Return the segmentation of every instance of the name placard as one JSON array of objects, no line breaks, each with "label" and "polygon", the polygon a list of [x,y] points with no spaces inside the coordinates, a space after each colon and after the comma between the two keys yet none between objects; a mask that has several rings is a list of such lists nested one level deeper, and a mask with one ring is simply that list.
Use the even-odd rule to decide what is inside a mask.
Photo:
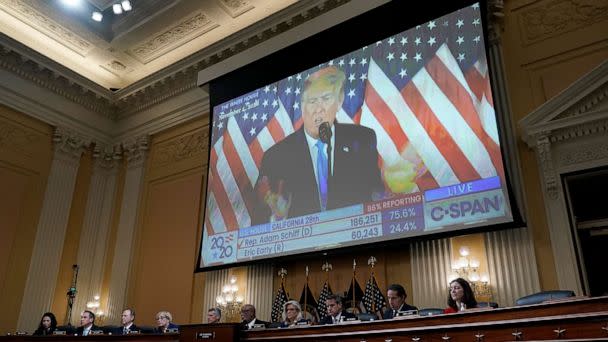
[{"label": "name placard", "polygon": [[196,338],[199,339],[215,339],[215,332],[199,332],[196,334]]}]

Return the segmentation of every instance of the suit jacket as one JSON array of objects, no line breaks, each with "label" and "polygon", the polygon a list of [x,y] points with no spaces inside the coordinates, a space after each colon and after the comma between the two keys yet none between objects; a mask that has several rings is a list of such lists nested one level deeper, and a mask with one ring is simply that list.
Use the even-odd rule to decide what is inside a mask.
[{"label": "suit jacket", "polygon": [[[396,311],[401,311],[418,310],[418,308],[414,306],[408,305],[407,303],[403,303],[402,306]],[[393,310],[390,308],[386,310],[383,315],[383,319],[391,319],[395,316],[393,314]]]},{"label": "suit jacket", "polygon": [[[76,330],[76,334],[79,336],[82,336],[83,334],[84,328],[83,326],[79,326]],[[93,324],[88,332],[96,330],[101,330],[101,328]]]},{"label": "suit jacket", "polygon": [[[123,330],[124,330],[123,326],[122,326],[115,328],[112,332],[113,335],[123,335]],[[133,324],[129,327],[129,331],[140,331],[140,328],[138,327],[134,324]]]},{"label": "suit jacket", "polygon": [[[286,198],[291,193],[291,204],[287,217],[296,217],[321,211],[319,193],[308,145],[303,127],[267,150],[263,157],[255,192],[258,198],[253,217],[253,224],[259,224],[268,222],[271,215],[270,207],[263,201],[260,191],[264,184],[269,185],[273,192],[278,192],[279,182],[283,182],[283,193]],[[359,125],[335,123],[335,138],[333,158],[333,172],[328,181],[328,196],[327,209],[334,209],[371,201],[373,193],[382,193],[384,189],[378,166],[378,153],[376,147],[376,137],[373,130]]]},{"label": "suit jacket", "polygon": [[[265,327],[267,327],[271,324],[269,322],[263,321],[256,318],[254,324],[264,324]],[[241,330],[248,330],[249,328],[248,323],[244,321],[242,321],[240,325]]]},{"label": "suit jacket", "polygon": [[[355,319],[358,317],[357,316],[353,314],[343,310],[341,313],[341,317],[345,318],[343,319],[345,320],[352,319],[354,318]],[[333,320],[331,316],[330,315],[326,315],[319,323],[324,325],[327,324],[333,324]]]}]

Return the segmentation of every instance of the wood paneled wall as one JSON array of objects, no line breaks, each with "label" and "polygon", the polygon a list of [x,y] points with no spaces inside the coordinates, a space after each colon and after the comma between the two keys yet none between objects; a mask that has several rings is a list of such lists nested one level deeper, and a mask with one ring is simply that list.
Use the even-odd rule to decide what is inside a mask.
[{"label": "wood paneled wall", "polygon": [[2,236],[0,240],[0,308],[0,331],[8,331],[16,327],[29,268],[39,215],[42,205],[45,189],[53,154],[51,138],[52,132],[51,126],[1,105],[0,106],[0,232]]},{"label": "wood paneled wall", "polygon": [[200,322],[200,309],[194,307],[203,303],[192,303],[198,283],[194,274],[201,235],[200,220],[201,205],[204,195],[208,137],[207,119],[200,119],[175,128],[152,137],[144,181],[141,206],[141,216],[135,237],[134,262],[131,266],[132,278],[129,284],[127,304],[136,309],[139,323],[152,325],[157,312],[161,310],[169,310],[177,323],[187,323],[195,316],[199,316],[193,321]]}]

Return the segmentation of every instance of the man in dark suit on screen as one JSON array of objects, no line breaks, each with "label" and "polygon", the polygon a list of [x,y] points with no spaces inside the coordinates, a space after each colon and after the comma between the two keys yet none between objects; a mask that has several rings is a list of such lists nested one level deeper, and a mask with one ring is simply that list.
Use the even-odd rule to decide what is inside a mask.
[{"label": "man in dark suit on screen", "polygon": [[359,125],[337,123],[334,119],[344,100],[344,88],[345,74],[333,65],[319,70],[308,77],[304,84],[301,102],[303,127],[273,146],[264,154],[256,187],[256,193],[259,199],[258,204],[254,211],[253,220],[254,224],[276,221],[284,219],[371,201],[375,194],[381,194],[384,190],[378,166],[378,153],[376,147],[376,136],[373,130]]}]

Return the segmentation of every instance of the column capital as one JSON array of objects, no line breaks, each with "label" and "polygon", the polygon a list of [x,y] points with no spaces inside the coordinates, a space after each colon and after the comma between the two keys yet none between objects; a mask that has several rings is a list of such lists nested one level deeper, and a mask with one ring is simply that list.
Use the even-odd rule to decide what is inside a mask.
[{"label": "column capital", "polygon": [[122,143],[122,147],[124,151],[124,154],[127,159],[127,164],[129,168],[137,167],[141,167],[145,161],[148,152],[149,136],[146,134],[126,141]]},{"label": "column capital", "polygon": [[118,161],[122,159],[122,150],[119,145],[112,146],[108,146],[100,143],[96,143],[94,147],[92,156],[94,160],[94,165],[100,169],[109,171],[115,169],[118,164]]},{"label": "column capital", "polygon": [[91,142],[91,139],[83,136],[64,127],[54,127],[52,139],[55,153],[55,158],[61,158],[66,161],[79,161],[80,156]]},{"label": "column capital", "polygon": [[504,0],[489,0],[487,3],[487,9],[488,31],[488,45],[496,45],[500,44],[502,32],[504,29]]}]

